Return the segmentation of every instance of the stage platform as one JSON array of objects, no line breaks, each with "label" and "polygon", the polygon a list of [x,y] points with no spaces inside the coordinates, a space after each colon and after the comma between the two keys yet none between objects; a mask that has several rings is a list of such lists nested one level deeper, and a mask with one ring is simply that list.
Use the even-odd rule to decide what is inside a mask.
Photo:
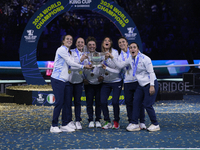
[{"label": "stage platform", "polygon": [[[29,88],[18,89],[18,87],[25,87],[30,85],[27,85],[25,80],[0,80],[0,89],[1,87],[0,102],[3,103],[13,103],[31,105],[40,105],[38,106],[46,105],[50,106],[54,104],[53,103],[46,100],[49,95],[52,96],[53,92],[50,84],[50,80],[45,80],[47,84],[45,88],[41,88],[44,90],[36,89],[38,88],[27,89]],[[198,88],[194,88],[188,83],[190,82],[183,82],[183,78],[164,78],[166,79],[161,78],[163,79],[158,79],[159,86],[159,90],[156,101],[165,100],[172,100],[174,99],[179,100],[183,100],[183,96],[186,95],[199,95],[200,93],[200,89]],[[86,99],[84,89],[81,98],[82,102],[82,106],[86,104]],[[124,104],[124,91],[122,90],[120,98],[120,104]],[[112,101],[112,100],[112,92],[108,100],[110,105]],[[48,89],[50,90],[45,90]]]}]

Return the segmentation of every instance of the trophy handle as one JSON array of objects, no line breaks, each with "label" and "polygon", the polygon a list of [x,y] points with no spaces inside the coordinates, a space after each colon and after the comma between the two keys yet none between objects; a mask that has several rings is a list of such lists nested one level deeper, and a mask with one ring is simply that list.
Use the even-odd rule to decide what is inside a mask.
[{"label": "trophy handle", "polygon": [[86,44],[83,48],[83,52],[87,57],[89,53],[89,49],[88,51]]}]

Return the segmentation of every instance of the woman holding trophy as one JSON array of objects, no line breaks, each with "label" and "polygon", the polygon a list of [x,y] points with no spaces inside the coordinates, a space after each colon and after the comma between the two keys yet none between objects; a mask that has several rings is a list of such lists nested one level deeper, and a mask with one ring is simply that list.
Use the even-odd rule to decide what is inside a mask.
[{"label": "woman holding trophy", "polygon": [[[74,104],[75,116],[75,121],[76,119],[75,126],[76,128],[74,129],[82,129],[82,127],[80,121],[82,120],[81,117],[81,99],[83,88],[83,73],[82,69],[77,69],[73,67],[72,66],[69,72],[68,70],[69,76],[69,82],[72,83],[73,89]],[[84,65],[84,59],[88,58],[86,57],[88,56],[84,55],[83,49],[85,45],[85,42],[83,38],[79,37],[76,41],[76,48],[71,50],[71,56],[73,57],[74,61],[75,62],[79,64]]]},{"label": "woman holding trophy", "polygon": [[[89,124],[88,128],[92,128],[96,126],[97,128],[101,128],[101,124],[100,122],[101,116],[101,112],[100,93],[103,79],[102,75],[104,70],[103,69],[99,67],[94,65],[94,69],[91,70],[87,69],[84,70],[84,78],[85,76],[84,83],[84,87],[85,91],[87,108],[87,112],[89,119],[88,118]],[[86,64],[90,64],[92,63],[91,58],[92,55],[90,54],[95,54],[96,50],[96,39],[93,37],[88,37],[86,40],[87,50],[89,51],[84,52],[88,54],[89,59],[87,62],[85,61]],[[93,109],[94,97],[95,99],[95,116],[96,116],[95,121],[94,123],[93,116],[94,112]]]},{"label": "woman holding trophy", "polygon": [[[102,85],[101,94],[101,105],[104,117],[105,123],[102,128],[105,129],[113,128],[114,129],[119,129],[120,125],[119,124],[120,117],[119,116],[120,111],[119,106],[119,98],[121,93],[122,87],[122,79],[120,74],[121,70],[114,64],[110,58],[109,58],[105,60],[102,65],[105,70],[104,76],[104,80]],[[112,54],[114,58],[118,59],[118,57],[119,55],[117,50],[112,48],[113,42],[112,44],[112,40],[108,37],[106,37],[102,42],[101,46],[102,50],[102,52],[106,53],[110,53]],[[109,116],[108,103],[108,98],[112,90],[113,94],[112,101],[114,116],[114,123],[112,127],[111,121]]]},{"label": "woman holding trophy", "polygon": [[[90,65],[84,65],[76,63],[73,61],[71,55],[69,54],[69,50],[72,44],[73,40],[72,36],[70,35],[66,35],[64,36],[63,36],[61,45],[57,50],[55,55],[54,66],[53,71],[51,77],[51,83],[54,95],[55,95],[56,102],[55,100],[55,106],[53,112],[53,116],[52,125],[50,129],[50,132],[54,133],[67,132],[71,132],[76,131],[73,129],[72,118],[71,102],[72,100],[72,85],[69,81],[69,76],[70,66],[76,67],[80,69],[86,68],[91,70],[92,66]],[[61,109],[62,111],[62,125],[59,129],[58,124],[58,120],[60,115]]]},{"label": "woman holding trophy", "polygon": [[[132,75],[133,70],[129,63],[128,65],[123,68],[123,74],[122,72],[124,87],[124,94],[126,107],[128,120],[129,121],[129,125],[127,126],[127,130],[129,130],[129,128],[132,124],[132,116],[133,106],[134,94],[136,89],[138,85],[138,83],[136,77]],[[119,62],[124,62],[130,57],[131,57],[130,51],[128,46],[128,42],[126,38],[124,37],[120,37],[118,40],[118,45],[121,50],[121,52],[118,59]],[[143,105],[142,104],[139,118],[140,121],[139,126],[140,128],[137,129],[146,129],[146,127],[144,123],[145,121],[145,113]]]}]

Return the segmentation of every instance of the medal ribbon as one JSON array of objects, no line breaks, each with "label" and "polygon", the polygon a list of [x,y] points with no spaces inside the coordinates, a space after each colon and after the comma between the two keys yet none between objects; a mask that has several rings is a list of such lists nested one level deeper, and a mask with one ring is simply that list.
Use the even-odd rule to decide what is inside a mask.
[{"label": "medal ribbon", "polygon": [[[134,64],[132,61],[132,64],[134,68],[133,73],[133,75],[134,77],[137,69],[137,67],[139,60],[140,53],[139,55],[138,53],[136,63],[134,58]],[[135,67],[134,65],[135,62]]]},{"label": "medal ribbon", "polygon": [[[123,52],[121,50],[121,56],[123,61],[125,61],[125,58]],[[129,58],[129,53],[130,55],[129,48],[127,48],[127,53],[126,51],[127,55],[127,58]],[[129,68],[129,66],[127,66],[126,69],[127,71]]]},{"label": "medal ribbon", "polygon": [[[69,56],[70,54],[68,48],[66,46],[62,46],[68,51]],[[69,71],[71,68],[71,66],[69,64],[68,67]]]},{"label": "medal ribbon", "polygon": [[108,65],[104,59],[104,63],[107,67]]},{"label": "medal ribbon", "polygon": [[[80,58],[79,51],[77,48],[75,50],[77,54],[79,61],[80,62]],[[82,65],[84,64],[84,61],[80,63],[83,64]]]}]

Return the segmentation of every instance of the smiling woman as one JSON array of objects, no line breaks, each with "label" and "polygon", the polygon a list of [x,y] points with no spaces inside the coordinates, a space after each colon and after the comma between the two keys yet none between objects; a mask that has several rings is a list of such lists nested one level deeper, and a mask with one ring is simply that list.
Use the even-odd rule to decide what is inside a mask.
[{"label": "smiling woman", "polygon": [[[83,68],[90,69],[93,67],[89,65],[80,64],[79,62],[74,61],[74,60],[71,54],[70,49],[71,46],[73,41],[73,37],[70,35],[64,35],[61,42],[62,44],[57,50],[55,55],[54,64],[54,68],[51,77],[51,83],[54,95],[55,95],[56,100],[54,109],[53,114],[52,125],[50,129],[50,132],[54,133],[67,132],[71,132],[75,131],[76,127],[72,121],[72,112],[71,108],[73,91],[73,86],[70,82],[70,75],[72,72],[72,67],[73,67],[82,71]],[[62,109],[62,125],[59,129],[58,125],[58,121],[61,111]],[[77,109],[80,108],[80,99],[78,99],[75,103]],[[76,121],[80,121],[80,109],[79,111],[78,120]],[[79,86],[81,87],[81,83]]]},{"label": "smiling woman", "polygon": [[[72,83],[73,94],[72,95],[74,98],[75,114],[75,118],[76,124],[75,122],[76,128],[77,129],[82,129],[81,123],[80,123],[82,119],[81,118],[81,98],[83,90],[83,73],[82,69],[80,69],[72,68],[70,73],[69,76],[69,82]],[[79,37],[76,41],[76,48],[69,51],[71,51],[72,60],[73,58],[75,62],[80,64],[84,64],[84,59],[88,57],[84,54],[83,49],[85,45],[85,42],[83,38]]]},{"label": "smiling woman", "polygon": [[[92,70],[85,69],[83,75],[84,73],[84,86],[86,98],[87,108],[88,121],[89,123],[88,127],[90,128],[94,128],[95,126],[100,129],[101,125],[100,121],[101,117],[101,111],[100,94],[103,78],[102,76],[103,72],[102,68],[98,67],[95,64],[94,67]],[[94,37],[90,37],[90,36],[86,39],[86,43],[88,51],[88,57],[90,54],[90,56],[96,52],[96,40]],[[94,99],[95,101],[95,123],[94,120],[94,109],[93,111]],[[89,64],[92,62],[87,61],[84,63]]]},{"label": "smiling woman", "polygon": [[[120,127],[119,122],[120,118],[119,109],[119,99],[122,88],[122,79],[120,74],[120,70],[111,60],[111,59],[106,57],[104,62],[103,63],[103,68],[105,71],[104,76],[104,80],[102,85],[101,94],[101,104],[104,117],[105,125],[104,123],[103,129],[110,129],[108,128],[119,129]],[[117,60],[119,55],[117,50],[112,47],[112,39],[109,37],[105,37],[102,42],[102,52],[109,53],[111,53]],[[113,92],[113,97],[112,102],[114,114],[114,121],[113,119],[114,124],[112,126],[110,117],[109,115],[108,104],[107,100],[111,92]]]}]

